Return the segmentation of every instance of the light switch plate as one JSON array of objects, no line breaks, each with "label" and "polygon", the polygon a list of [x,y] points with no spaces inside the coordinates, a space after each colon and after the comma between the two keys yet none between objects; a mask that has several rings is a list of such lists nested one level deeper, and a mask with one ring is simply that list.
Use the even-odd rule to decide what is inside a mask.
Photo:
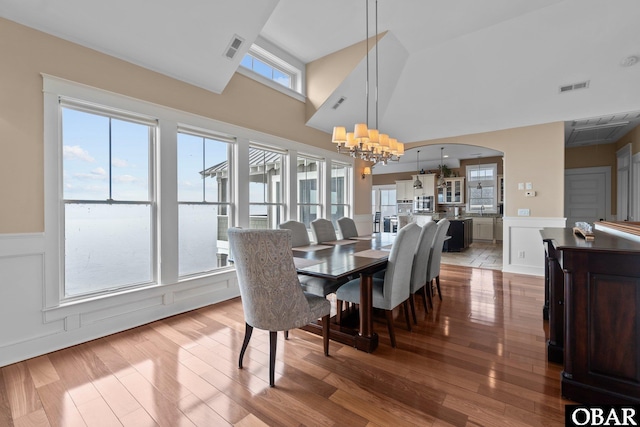
[{"label": "light switch plate", "polygon": [[527,190],[531,190],[532,188],[532,184],[531,182],[527,182],[525,185],[525,189]]},{"label": "light switch plate", "polygon": [[530,216],[530,209],[518,209],[518,216]]},{"label": "light switch plate", "polygon": [[524,183],[518,183],[518,190],[524,190]]}]

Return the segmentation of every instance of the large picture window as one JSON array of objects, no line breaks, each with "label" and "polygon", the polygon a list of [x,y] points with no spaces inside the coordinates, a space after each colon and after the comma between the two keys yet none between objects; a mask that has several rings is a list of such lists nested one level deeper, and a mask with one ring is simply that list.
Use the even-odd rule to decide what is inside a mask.
[{"label": "large picture window", "polygon": [[64,238],[64,298],[72,298],[155,282],[155,220],[153,168],[152,162],[157,124],[153,119],[61,100],[63,170]]},{"label": "large picture window", "polygon": [[342,163],[332,162],[331,167],[331,175],[330,179],[331,183],[330,194],[330,200],[331,220],[337,229],[337,220],[342,217],[346,217],[350,216],[349,207],[350,207],[349,200],[350,166]]},{"label": "large picture window", "polygon": [[178,163],[179,249],[178,275],[182,276],[207,272],[227,265],[227,230],[229,226],[229,144],[230,140],[221,136],[211,135],[182,128],[178,134]]},{"label": "large picture window", "polygon": [[279,223],[283,222],[284,215],[283,190],[283,174],[284,152],[252,146],[249,151],[249,160],[250,174],[249,178],[250,204],[250,228],[275,229]]},{"label": "large picture window", "polygon": [[322,207],[320,199],[320,176],[322,163],[319,159],[303,156],[298,156],[297,163],[297,176],[299,221],[302,222],[309,228],[312,221],[318,218],[322,217]]}]

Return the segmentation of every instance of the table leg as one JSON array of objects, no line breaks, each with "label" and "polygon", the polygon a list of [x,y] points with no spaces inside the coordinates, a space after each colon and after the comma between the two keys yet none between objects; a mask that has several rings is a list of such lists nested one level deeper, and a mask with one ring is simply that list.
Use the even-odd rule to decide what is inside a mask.
[{"label": "table leg", "polygon": [[378,347],[378,335],[373,330],[373,317],[372,296],[373,280],[371,274],[360,273],[360,305],[359,310],[360,322],[360,326],[358,334],[355,338],[355,348],[368,352],[372,352]]}]

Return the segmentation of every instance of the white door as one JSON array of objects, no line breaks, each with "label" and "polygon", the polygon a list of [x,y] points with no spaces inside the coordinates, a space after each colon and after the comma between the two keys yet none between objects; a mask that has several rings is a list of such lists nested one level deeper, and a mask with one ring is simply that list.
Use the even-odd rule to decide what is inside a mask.
[{"label": "white door", "polygon": [[618,221],[628,221],[631,215],[630,211],[631,187],[630,189],[631,179],[631,144],[628,144],[617,151],[617,212],[616,217]]},{"label": "white door", "polygon": [[567,226],[573,226],[577,221],[587,222],[592,224],[601,219],[608,219],[610,216],[610,193],[611,189],[610,178],[610,168],[606,167],[599,167],[597,168],[589,168],[571,169],[565,170],[565,215],[567,218]]}]

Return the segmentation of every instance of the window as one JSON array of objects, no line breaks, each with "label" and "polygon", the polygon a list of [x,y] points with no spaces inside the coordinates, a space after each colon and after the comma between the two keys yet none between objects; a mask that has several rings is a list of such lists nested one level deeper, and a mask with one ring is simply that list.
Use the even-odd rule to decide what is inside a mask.
[{"label": "window", "polygon": [[304,223],[310,229],[310,223],[317,218],[322,217],[319,189],[321,162],[320,160],[303,156],[299,156],[297,160],[297,176],[298,198],[298,215],[299,221]]},{"label": "window", "polygon": [[248,52],[243,58],[240,65],[245,68],[251,70],[261,76],[280,85],[298,92],[300,92],[300,69],[294,66],[289,62],[276,55],[270,51],[255,44],[253,44]]},{"label": "window", "polygon": [[61,100],[62,150],[63,154],[62,171],[63,196],[64,262],[63,299],[75,298],[155,282],[155,262],[156,232],[153,169],[153,156],[157,125],[155,120],[122,112]]},{"label": "window", "polygon": [[381,212],[381,217],[396,215],[397,211],[396,189],[396,185],[388,185],[384,186],[374,186],[372,200],[374,204],[372,208],[372,213],[379,211]]},{"label": "window", "polygon": [[467,209],[468,212],[496,212],[497,194],[496,190],[497,168],[497,164],[485,164],[476,166],[467,166],[467,179],[469,191],[469,205]]},{"label": "window", "polygon": [[342,217],[347,217],[350,215],[349,208],[349,180],[351,167],[348,165],[335,162],[332,162],[331,167],[331,183],[330,200],[331,220],[337,229],[337,220]]},{"label": "window", "polygon": [[178,184],[178,272],[179,276],[183,276],[210,271],[227,265],[226,232],[229,226],[229,151],[229,139],[219,136],[206,134],[188,129],[180,129],[177,140]]},{"label": "window", "polygon": [[265,149],[254,146],[249,148],[249,158],[250,174],[249,178],[250,214],[250,228],[274,229],[284,219],[283,176],[284,153],[271,149]]}]

